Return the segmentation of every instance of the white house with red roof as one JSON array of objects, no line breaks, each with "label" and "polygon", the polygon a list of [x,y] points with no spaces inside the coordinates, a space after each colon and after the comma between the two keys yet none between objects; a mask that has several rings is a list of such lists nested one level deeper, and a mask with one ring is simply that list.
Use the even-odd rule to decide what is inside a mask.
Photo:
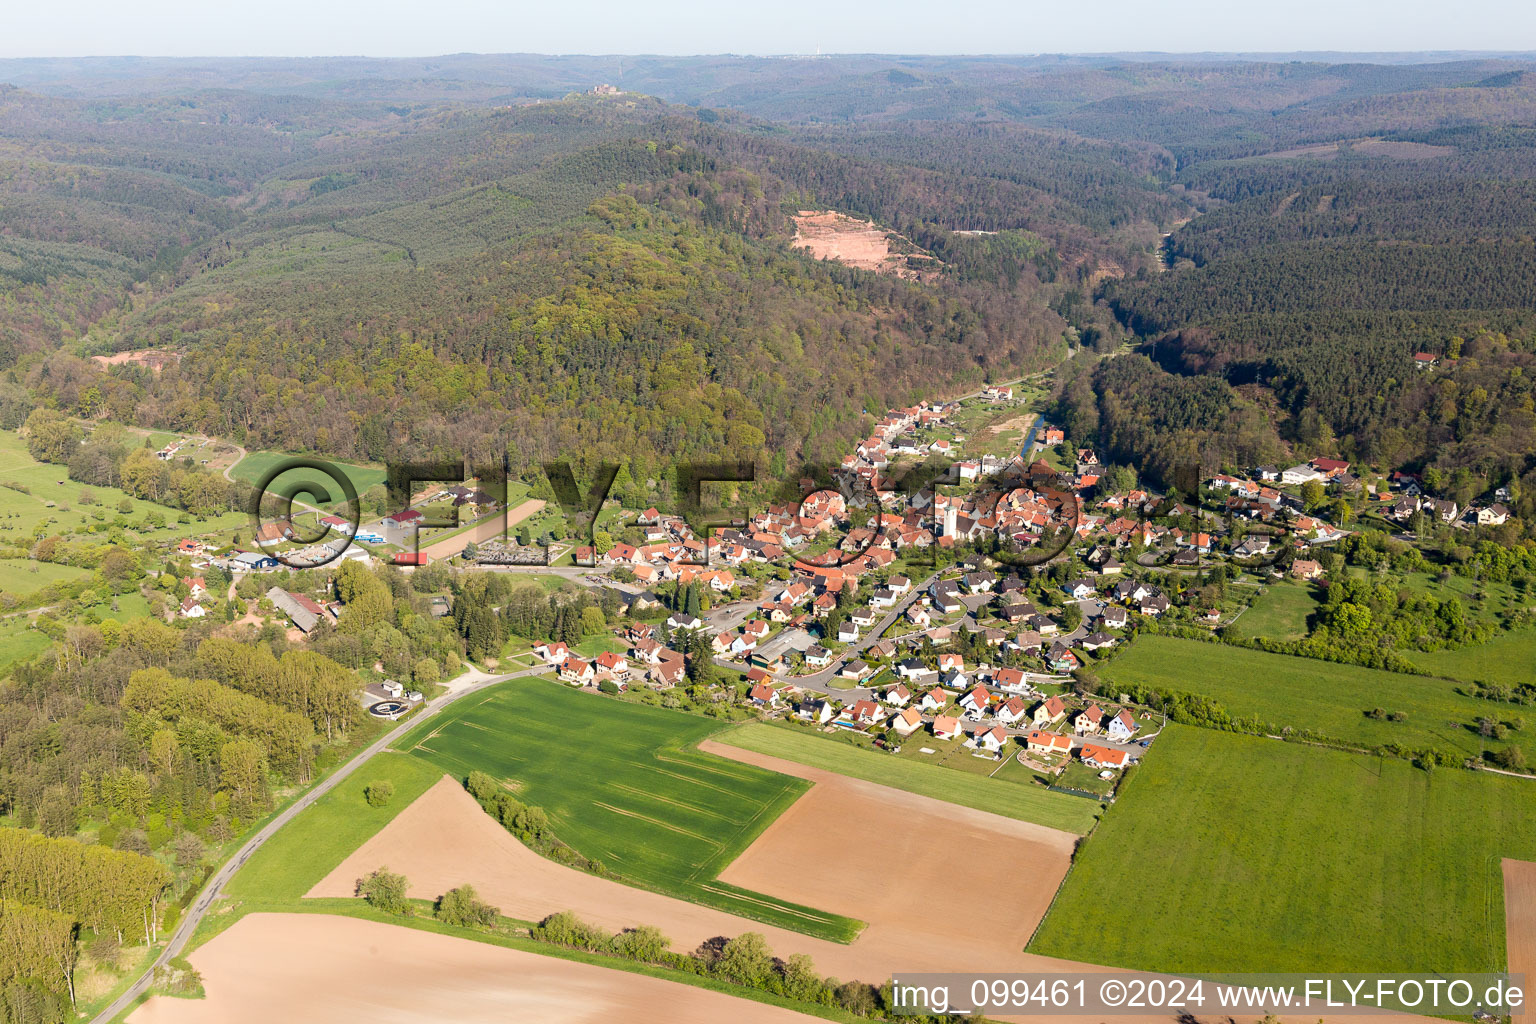
[{"label": "white house with red roof", "polygon": [[554,642],[542,643],[534,647],[532,653],[549,665],[560,665],[572,655],[566,642]]},{"label": "white house with red roof", "polygon": [[1138,725],[1128,710],[1123,709],[1110,720],[1106,728],[1106,735],[1110,740],[1122,742],[1129,739],[1138,730]]}]

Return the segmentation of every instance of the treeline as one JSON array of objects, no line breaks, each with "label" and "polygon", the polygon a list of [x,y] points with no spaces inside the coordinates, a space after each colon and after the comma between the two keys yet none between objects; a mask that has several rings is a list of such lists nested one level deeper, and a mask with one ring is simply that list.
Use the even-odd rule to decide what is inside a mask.
[{"label": "treeline", "polygon": [[843,982],[819,975],[809,954],[797,953],[784,958],[775,956],[762,935],[754,932],[707,941],[692,953],[673,953],[670,940],[654,926],[642,926],[611,934],[567,911],[549,915],[530,930],[532,939],[576,950],[654,964],[694,975],[712,977],[807,1004],[840,1009],[855,1016],[881,1020],[913,1021],[917,1024],[939,1021],[979,1022],[979,1016],[933,1015],[896,1008],[889,982],[879,987],[860,981]]},{"label": "treeline", "polygon": [[112,933],[121,941],[136,934],[146,943],[157,939],[163,894],[171,882],[170,872],[152,857],[85,844],[66,838],[51,838],[21,829],[0,829],[0,897],[67,915],[99,933]]},{"label": "treeline", "polygon": [[610,874],[602,862],[585,857],[558,839],[552,832],[547,814],[541,807],[524,804],[487,773],[475,770],[464,779],[465,789],[489,815],[531,849],[557,862],[602,876]]},{"label": "treeline", "polygon": [[74,996],[74,970],[78,955],[76,943],[77,922],[71,916],[0,897],[0,1021],[4,1024],[54,1024],[68,1019]]}]

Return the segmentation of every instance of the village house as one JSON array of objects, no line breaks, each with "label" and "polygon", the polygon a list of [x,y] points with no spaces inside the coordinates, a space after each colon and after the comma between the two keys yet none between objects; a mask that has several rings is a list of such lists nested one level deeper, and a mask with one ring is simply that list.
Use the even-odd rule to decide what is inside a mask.
[{"label": "village house", "polygon": [[628,681],[631,673],[628,663],[624,656],[613,652],[603,652],[596,658],[596,667],[599,673],[604,673],[615,682],[622,684]]},{"label": "village house", "polygon": [[1110,720],[1106,729],[1106,734],[1109,739],[1118,742],[1129,740],[1139,727],[1128,710],[1123,709]]},{"label": "village house", "polygon": [[1096,632],[1088,635],[1080,641],[1082,647],[1091,652],[1114,646],[1118,642],[1117,638],[1103,632]]},{"label": "village house", "polygon": [[1078,735],[1096,734],[1102,727],[1104,712],[1097,704],[1090,704],[1075,715],[1072,720],[1074,732]]},{"label": "village house", "polygon": [[844,664],[838,674],[840,678],[861,682],[874,674],[874,669],[862,660],[854,660]]},{"label": "village house", "polygon": [[594,681],[596,672],[593,664],[579,657],[571,656],[561,662],[558,675],[561,680],[573,684],[588,685]]},{"label": "village house", "polygon": [[797,717],[823,726],[834,717],[835,711],[832,704],[828,700],[818,699],[813,699],[800,702],[796,709]]},{"label": "village house", "polygon": [[934,719],[932,727],[935,738],[941,740],[950,740],[963,735],[963,729],[960,720],[954,716],[940,715]]},{"label": "village house", "polygon": [[880,720],[881,713],[880,709],[876,703],[867,699],[855,702],[847,711],[850,720],[859,725],[864,726],[875,724]]},{"label": "village house", "polygon": [[1070,753],[1071,747],[1071,741],[1069,737],[1039,730],[1035,730],[1028,733],[1026,737],[1026,746],[1031,752],[1047,754],[1063,754]]},{"label": "village house", "polygon": [[1314,560],[1296,559],[1292,563],[1290,574],[1296,579],[1311,580],[1319,577],[1322,573],[1322,568],[1319,562]]},{"label": "village house", "polygon": [[532,653],[547,664],[552,665],[560,665],[571,655],[567,643],[561,642],[540,643],[534,647]]},{"label": "village house", "polygon": [[833,660],[833,653],[820,645],[813,645],[804,652],[804,661],[807,667],[819,669],[829,666]]},{"label": "village house", "polygon": [[1041,727],[1055,723],[1065,716],[1067,709],[1065,703],[1059,697],[1051,696],[1035,707],[1031,719],[1034,725]]},{"label": "village house", "polygon": [[902,737],[910,736],[922,726],[923,720],[921,713],[915,708],[907,708],[895,717],[892,723],[892,728]]},{"label": "village house", "polygon": [[991,753],[997,753],[1006,745],[1008,738],[1006,731],[1000,726],[995,726],[989,729],[978,731],[973,738],[978,749]]},{"label": "village house", "polygon": [[958,703],[961,708],[965,710],[974,718],[979,718],[985,714],[991,701],[991,696],[988,690],[983,686],[978,685],[961,697]]},{"label": "village house", "polygon": [[1027,705],[1022,697],[1014,696],[1003,702],[994,712],[995,719],[1004,725],[1012,725],[1025,717]]},{"label": "village house", "polygon": [[1084,744],[1079,751],[1083,763],[1089,767],[1117,769],[1123,768],[1128,760],[1128,755],[1125,751],[1091,744]]},{"label": "village house", "polygon": [[758,683],[749,690],[748,696],[751,703],[761,708],[774,708],[780,700],[778,692],[772,687],[765,683]]},{"label": "village house", "polygon": [[1478,509],[1475,514],[1475,521],[1479,526],[1501,525],[1505,523],[1509,516],[1509,511],[1503,504],[1494,504],[1484,508]]}]

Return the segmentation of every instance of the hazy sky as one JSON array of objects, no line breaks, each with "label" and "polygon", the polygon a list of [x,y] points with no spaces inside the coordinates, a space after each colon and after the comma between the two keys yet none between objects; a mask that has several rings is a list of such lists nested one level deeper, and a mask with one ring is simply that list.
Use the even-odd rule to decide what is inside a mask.
[{"label": "hazy sky", "polygon": [[471,0],[271,0],[250,5],[220,0],[82,0],[43,2],[16,0],[0,17],[0,56],[167,55],[177,56],[292,55],[422,56],[458,52],[737,54],[832,53],[1006,53],[1144,51],[1449,50],[1536,50],[1536,1],[1516,0],[1192,0],[1181,2],[1150,0],[868,0],[858,3],[794,0],[742,3],[738,0],[586,0],[536,3]]}]

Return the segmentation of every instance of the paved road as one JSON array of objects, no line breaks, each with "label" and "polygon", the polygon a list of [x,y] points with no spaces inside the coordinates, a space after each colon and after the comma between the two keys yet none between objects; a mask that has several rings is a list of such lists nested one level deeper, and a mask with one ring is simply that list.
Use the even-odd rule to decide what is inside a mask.
[{"label": "paved road", "polygon": [[540,666],[508,674],[491,676],[473,668],[448,683],[449,691],[432,701],[418,713],[375,741],[329,776],[315,785],[269,822],[214,874],[189,908],[178,927],[151,966],[117,999],[94,1018],[91,1024],[107,1024],[131,1005],[151,984],[155,970],[180,953],[205,915],[230,879],[262,845],[297,815],[358,770],[371,758],[425,719],[433,717],[461,697],[509,679],[547,672],[547,667]]}]

